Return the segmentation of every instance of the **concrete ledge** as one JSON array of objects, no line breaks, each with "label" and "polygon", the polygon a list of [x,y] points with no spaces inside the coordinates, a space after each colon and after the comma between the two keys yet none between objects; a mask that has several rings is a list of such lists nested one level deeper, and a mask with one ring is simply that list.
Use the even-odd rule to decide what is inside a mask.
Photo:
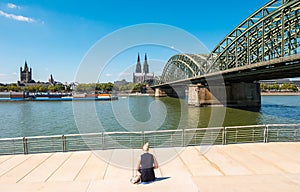
[{"label": "concrete ledge", "polygon": [[[218,146],[213,146],[203,152],[201,147],[174,148],[168,149],[168,154],[166,149],[152,149],[159,162],[160,168],[156,170],[157,181],[146,185],[134,185],[129,182],[132,172],[131,168],[123,168],[113,165],[119,162],[134,166],[141,151],[129,149],[121,150],[110,150],[102,151],[113,163],[104,161],[91,151],[63,153],[51,153],[28,155],[16,155],[0,156],[0,191],[89,191],[197,191],[206,192],[215,191],[286,191],[300,191],[300,143],[258,143],[256,144],[242,144]],[[170,159],[166,160],[166,155],[170,155]],[[123,158],[129,156],[133,158]]]}]

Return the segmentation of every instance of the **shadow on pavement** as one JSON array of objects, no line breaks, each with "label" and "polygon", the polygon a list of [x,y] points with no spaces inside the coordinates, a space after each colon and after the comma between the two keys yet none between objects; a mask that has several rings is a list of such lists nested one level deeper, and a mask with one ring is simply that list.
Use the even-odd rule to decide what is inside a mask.
[{"label": "shadow on pavement", "polygon": [[143,182],[140,184],[150,184],[154,182],[162,181],[170,178],[171,177],[155,177],[157,178],[153,181],[147,182]]}]

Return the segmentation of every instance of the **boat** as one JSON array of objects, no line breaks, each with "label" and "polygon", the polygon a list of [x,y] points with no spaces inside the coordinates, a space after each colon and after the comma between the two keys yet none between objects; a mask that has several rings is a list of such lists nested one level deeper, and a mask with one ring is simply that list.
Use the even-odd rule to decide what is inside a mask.
[{"label": "boat", "polygon": [[18,92],[0,92],[0,101],[79,101],[83,100],[84,101],[88,100],[93,101],[117,100],[119,98],[117,97],[107,93],[103,94],[80,94],[64,93],[38,93]]},{"label": "boat", "polygon": [[106,93],[101,93],[103,94],[77,94],[73,95],[73,100],[116,100],[119,98],[116,96],[114,96],[110,94]]}]

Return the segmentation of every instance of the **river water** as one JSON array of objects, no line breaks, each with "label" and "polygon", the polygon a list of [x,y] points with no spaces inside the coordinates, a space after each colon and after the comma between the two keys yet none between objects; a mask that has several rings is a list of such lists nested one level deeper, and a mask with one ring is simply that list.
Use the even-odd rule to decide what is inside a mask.
[{"label": "river water", "polygon": [[251,125],[260,124],[281,124],[300,123],[300,96],[262,96],[262,106],[260,110],[256,111],[219,107],[212,107],[200,108],[187,105],[186,101],[172,98],[159,98],[139,96],[140,97],[120,97],[119,100],[111,101],[104,101],[48,102],[47,101],[39,102],[28,101],[22,102],[0,102],[0,138],[8,138],[19,137],[72,134],[76,133],[99,132],[104,131],[108,132],[123,131],[143,131],[203,127],[226,126]]}]

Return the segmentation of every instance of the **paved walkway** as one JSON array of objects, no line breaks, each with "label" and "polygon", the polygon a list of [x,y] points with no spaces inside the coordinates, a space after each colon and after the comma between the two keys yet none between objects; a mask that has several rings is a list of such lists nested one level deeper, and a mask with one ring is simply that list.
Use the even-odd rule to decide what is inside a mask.
[{"label": "paved walkway", "polygon": [[[129,181],[132,174],[132,170],[117,167],[100,159],[97,154],[89,151],[81,152],[57,153],[51,153],[24,155],[16,155],[0,156],[0,192],[23,191],[86,191],[91,192],[98,191],[125,191],[181,191],[188,192],[192,191],[209,192],[222,191],[229,192],[233,191],[242,192],[254,191],[287,192],[300,192],[300,143],[260,143],[258,144],[241,144],[221,146],[214,146],[203,152],[203,148],[197,147],[188,147],[183,150],[176,148],[167,151],[164,149],[152,149],[151,152],[155,154],[161,166],[156,170],[156,174],[159,180],[150,184],[133,185]],[[139,156],[140,150],[109,150],[100,152],[103,156],[109,157],[111,163],[122,165],[130,165],[135,164],[136,158]],[[133,157],[129,160],[124,158],[128,153]]]}]

